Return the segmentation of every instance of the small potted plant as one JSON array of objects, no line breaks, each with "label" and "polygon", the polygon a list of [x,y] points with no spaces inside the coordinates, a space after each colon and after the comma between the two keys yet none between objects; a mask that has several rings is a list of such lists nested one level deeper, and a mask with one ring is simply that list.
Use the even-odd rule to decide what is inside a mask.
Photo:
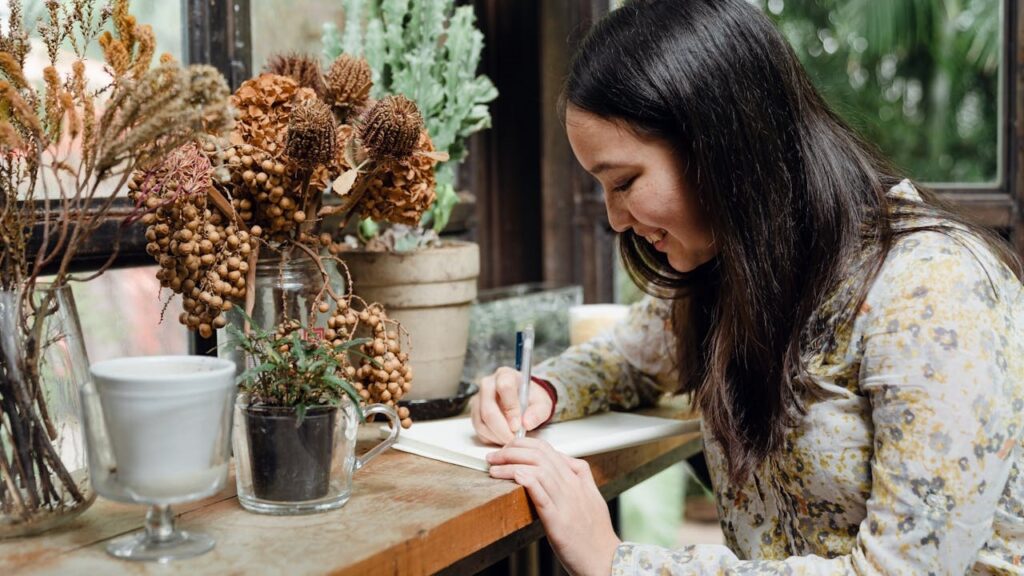
[{"label": "small potted plant", "polygon": [[[435,147],[448,153],[449,159],[437,165],[436,180],[412,161],[387,177],[372,180],[367,184],[374,196],[399,197],[426,190],[437,199],[419,220],[406,220],[382,227],[373,212],[359,224],[357,235],[345,237],[343,256],[364,297],[382,302],[411,333],[416,356],[417,385],[409,399],[449,398],[457,394],[467,346],[470,304],[474,300],[479,269],[479,247],[474,243],[440,239],[456,203],[455,180],[457,169],[468,153],[467,137],[491,125],[487,103],[498,95],[491,79],[476,73],[483,44],[471,6],[455,7],[453,0],[406,3],[382,2],[375,0],[344,0],[345,26],[341,32],[332,24],[325,25],[323,40],[325,55],[364,55],[371,70],[371,98],[400,93],[415,101]],[[435,330],[440,324],[448,328],[442,332]]]},{"label": "small potted plant", "polygon": [[[251,360],[251,367],[238,377],[241,393],[236,404],[236,432],[234,436],[239,500],[248,509],[262,513],[285,514],[327,510],[343,505],[351,492],[352,474],[369,459],[394,442],[400,427],[398,413],[390,406],[375,403],[364,410],[359,404],[368,397],[366,389],[351,379],[356,373],[350,362],[351,355],[361,355],[371,338],[351,339],[339,346],[294,321],[269,330],[251,326],[247,332],[230,325],[231,345],[239,347]],[[355,433],[365,414],[385,414],[391,421],[393,431],[390,438],[361,459],[354,458]],[[383,369],[384,365],[368,357],[374,365]],[[386,331],[383,319],[377,332]]]}]

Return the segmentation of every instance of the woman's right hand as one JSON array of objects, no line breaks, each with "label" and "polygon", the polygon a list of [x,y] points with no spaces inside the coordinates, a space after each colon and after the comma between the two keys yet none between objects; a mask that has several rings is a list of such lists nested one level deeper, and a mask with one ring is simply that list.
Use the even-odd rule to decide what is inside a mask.
[{"label": "woman's right hand", "polygon": [[519,395],[519,387],[522,377],[521,372],[509,367],[501,367],[493,374],[482,379],[480,383],[480,390],[471,400],[471,419],[476,433],[483,441],[503,446],[513,439],[517,430],[524,425],[527,431],[533,430],[548,420],[553,408],[551,396],[538,384],[531,381],[529,385],[529,400],[524,414],[520,406]]}]

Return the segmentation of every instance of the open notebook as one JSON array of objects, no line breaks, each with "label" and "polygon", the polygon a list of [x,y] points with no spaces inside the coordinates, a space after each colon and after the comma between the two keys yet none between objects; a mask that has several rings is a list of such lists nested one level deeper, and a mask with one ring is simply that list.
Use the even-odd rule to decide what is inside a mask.
[{"label": "open notebook", "polygon": [[[660,439],[699,430],[699,420],[680,420],[617,412],[608,412],[581,419],[551,424],[529,433],[528,436],[545,440],[557,450],[573,457],[580,457],[634,446]],[[485,458],[488,453],[497,450],[497,446],[485,444],[478,440],[468,416],[437,421],[417,422],[410,428],[401,431],[399,439],[393,448],[410,453],[486,472],[489,466]]]}]

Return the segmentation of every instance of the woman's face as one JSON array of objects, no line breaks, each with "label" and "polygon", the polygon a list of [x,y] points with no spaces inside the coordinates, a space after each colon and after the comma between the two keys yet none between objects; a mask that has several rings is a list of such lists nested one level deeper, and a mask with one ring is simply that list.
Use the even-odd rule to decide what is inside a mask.
[{"label": "woman's face", "polygon": [[610,225],[617,232],[622,233],[632,229],[634,233],[652,243],[655,249],[665,254],[670,265],[678,272],[688,272],[711,259],[716,252],[708,218],[697,200],[696,192],[688,183],[682,161],[667,141],[638,134],[621,121],[606,119],[569,105],[566,112],[567,135],[576,158],[602,185]]}]

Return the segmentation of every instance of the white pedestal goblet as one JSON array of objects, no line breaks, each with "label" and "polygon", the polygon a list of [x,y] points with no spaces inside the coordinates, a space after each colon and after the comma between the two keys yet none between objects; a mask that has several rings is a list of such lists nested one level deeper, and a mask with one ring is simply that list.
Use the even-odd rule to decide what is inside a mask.
[{"label": "white pedestal goblet", "polygon": [[222,489],[226,480],[230,451],[231,414],[235,395],[235,364],[227,360],[200,356],[149,356],[117,359],[95,363],[89,368],[93,380],[82,389],[82,402],[92,483],[98,494],[116,501],[150,505],[144,530],[112,541],[106,550],[118,558],[164,562],[198,555],[213,549],[214,539],[204,534],[176,530],[170,505],[208,497]]}]

